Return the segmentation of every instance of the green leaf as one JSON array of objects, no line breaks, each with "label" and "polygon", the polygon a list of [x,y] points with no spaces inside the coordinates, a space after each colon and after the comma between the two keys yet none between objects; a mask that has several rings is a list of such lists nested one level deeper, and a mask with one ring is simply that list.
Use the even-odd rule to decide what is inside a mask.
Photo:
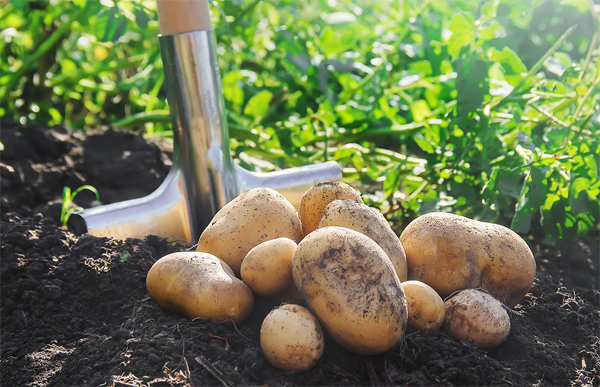
[{"label": "green leaf", "polygon": [[143,9],[139,8],[136,8],[135,13],[135,19],[136,23],[141,29],[145,29],[148,25],[150,18]]},{"label": "green leaf", "polygon": [[244,109],[244,114],[251,116],[258,120],[265,116],[269,109],[269,105],[273,95],[269,90],[263,90],[250,98]]},{"label": "green leaf", "polygon": [[475,40],[476,34],[476,29],[475,20],[472,14],[468,13],[457,13],[452,19],[448,27],[451,34],[447,41],[448,49],[448,53],[454,57],[457,57],[462,47],[467,46]]},{"label": "green leaf", "polygon": [[493,47],[487,53],[488,59],[501,65],[504,70],[505,78],[512,86],[516,86],[520,82],[527,70],[520,57],[510,47],[505,47],[500,51]]},{"label": "green leaf", "polygon": [[400,184],[401,173],[401,169],[399,165],[397,165],[393,168],[392,168],[386,173],[384,182],[383,183],[383,189],[385,193],[388,197],[392,196],[398,189]]},{"label": "green leaf", "polygon": [[94,27],[94,34],[99,41],[116,41],[122,36],[127,26],[127,18],[122,15],[117,6],[114,7],[102,9],[98,15]]},{"label": "green leaf", "polygon": [[500,23],[496,20],[489,20],[479,26],[479,33],[482,39],[487,40],[491,40],[499,36],[504,29]]},{"label": "green leaf", "polygon": [[432,154],[434,154],[437,148],[436,144],[424,138],[423,134],[419,133],[413,137],[413,139],[421,149],[427,153]]},{"label": "green leaf", "polygon": [[222,78],[222,86],[223,90],[224,98],[232,103],[236,111],[239,111],[244,101],[244,92],[242,86],[243,75],[238,71],[230,71],[225,74]]},{"label": "green leaf", "polygon": [[457,106],[459,123],[463,119],[471,112],[481,108],[484,102],[484,98],[489,92],[489,84],[487,80],[487,73],[488,71],[486,62],[474,54],[463,57],[458,60],[457,88],[458,93],[457,100]]},{"label": "green leaf", "polygon": [[421,99],[414,102],[410,105],[410,109],[413,117],[413,122],[420,122],[424,121],[431,115],[431,111],[428,104],[425,100]]}]

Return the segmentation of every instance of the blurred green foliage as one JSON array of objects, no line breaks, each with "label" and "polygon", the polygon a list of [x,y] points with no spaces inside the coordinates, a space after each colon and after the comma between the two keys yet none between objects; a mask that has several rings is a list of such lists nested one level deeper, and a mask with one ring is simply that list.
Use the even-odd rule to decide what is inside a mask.
[{"label": "blurred green foliage", "polygon": [[[344,166],[345,181],[359,183],[369,204],[378,206],[398,227],[421,213],[436,210],[450,211],[478,219],[506,224],[524,234],[540,223],[548,239],[579,237],[598,229],[600,182],[598,166],[600,151],[600,64],[598,7],[590,0],[446,0],[404,1],[332,0],[294,1],[222,0],[211,4],[232,148],[237,161],[250,170],[269,170],[335,159]],[[158,38],[158,26],[154,0],[45,1],[7,1],[0,10],[1,47],[0,114],[24,123],[31,121],[52,125],[63,123],[81,129],[100,124],[129,128],[148,136],[171,135]]]}]

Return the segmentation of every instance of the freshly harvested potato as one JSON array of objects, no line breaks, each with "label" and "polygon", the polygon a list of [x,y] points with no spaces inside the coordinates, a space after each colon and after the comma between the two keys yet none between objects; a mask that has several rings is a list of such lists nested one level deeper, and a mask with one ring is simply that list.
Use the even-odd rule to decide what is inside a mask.
[{"label": "freshly harvested potato", "polygon": [[444,302],[437,292],[427,284],[419,281],[412,280],[401,283],[408,305],[408,326],[415,330],[428,331],[438,330],[444,322],[445,310]]},{"label": "freshly harvested potato", "polygon": [[272,240],[261,243],[250,250],[244,259],[241,266],[241,278],[250,288],[255,294],[265,297],[269,297],[274,296],[284,291],[292,285],[293,281],[291,268],[293,255],[297,246],[295,242],[288,238],[277,238]]},{"label": "freshly harvested potato", "polygon": [[303,296],[310,310],[314,312],[325,329],[341,346],[360,354],[376,354],[385,352],[397,344],[405,332],[407,321],[407,304],[400,282],[389,259],[381,247],[370,238],[356,231],[339,227],[324,227],[313,231],[299,243],[292,261],[292,271],[295,284]]},{"label": "freshly harvested potato", "polygon": [[425,282],[436,290],[444,298],[458,290],[481,287],[500,300],[509,307],[513,307],[520,302],[533,284],[536,268],[534,257],[526,242],[513,231],[501,225],[472,220],[468,218],[448,213],[430,213],[419,217],[409,224],[399,238],[405,250],[408,266],[408,278]]},{"label": "freshly harvested potato", "polygon": [[270,364],[279,369],[286,371],[298,372],[305,371],[313,367],[322,356],[324,349],[324,339],[319,322],[310,311],[300,305],[286,304],[271,311],[263,321],[260,332],[260,343],[263,353]]},{"label": "freshly harvested potato", "polygon": [[237,279],[232,271],[226,263],[211,254],[194,252],[176,252],[168,255],[156,261],[149,271],[146,280],[147,288],[152,298],[164,309],[183,314],[191,318],[200,318],[211,319],[217,322],[231,321],[237,324],[243,322],[250,314],[254,305],[254,300],[252,292],[241,280]]},{"label": "freshly harvested potato", "polygon": [[225,261],[237,275],[239,275],[242,262],[247,253],[254,247],[263,242],[280,237],[286,237],[298,243],[302,237],[302,228],[299,216],[293,205],[282,195],[270,188],[256,188],[242,194],[224,206],[214,217],[212,221],[199,238],[197,251],[210,253]]},{"label": "freshly harvested potato", "polygon": [[306,191],[301,200],[300,209],[300,216],[302,223],[303,232],[305,236],[317,228],[323,212],[328,204],[333,201],[339,199],[343,199],[352,200],[356,202],[363,203],[362,199],[356,190],[347,184],[340,182],[323,182],[313,186]]},{"label": "freshly harvested potato", "polygon": [[459,292],[445,302],[445,318],[442,329],[456,340],[470,341],[482,348],[489,348],[497,346],[503,342],[507,337],[510,331],[510,320],[507,311],[502,303],[489,294],[477,289],[467,289]]},{"label": "freshly harvested potato", "polygon": [[335,200],[328,204],[323,213],[318,227],[336,226],[348,228],[361,233],[369,237],[379,244],[390,259],[401,282],[406,281],[407,277],[407,267],[405,251],[399,239],[392,229],[383,215],[378,211],[364,204],[350,200]]}]

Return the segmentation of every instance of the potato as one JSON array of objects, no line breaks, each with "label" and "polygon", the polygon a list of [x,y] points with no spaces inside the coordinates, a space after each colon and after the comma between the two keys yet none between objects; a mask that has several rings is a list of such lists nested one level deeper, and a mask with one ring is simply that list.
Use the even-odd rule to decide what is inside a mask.
[{"label": "potato", "polygon": [[403,246],[385,218],[379,211],[370,207],[363,203],[359,203],[351,200],[335,200],[328,204],[323,213],[318,227],[336,226],[348,228],[361,233],[369,237],[379,244],[390,259],[401,282],[406,281],[407,277],[407,268],[406,257]]},{"label": "potato", "polygon": [[429,331],[438,330],[444,322],[445,310],[444,302],[437,292],[427,284],[419,281],[412,280],[401,283],[407,301],[408,309],[408,326],[416,330]]},{"label": "potato", "polygon": [[533,284],[536,268],[534,257],[526,242],[510,229],[500,225],[472,220],[465,217],[447,213],[430,213],[419,217],[409,224],[400,236],[400,240],[405,249],[408,266],[408,278],[425,282],[436,290],[444,298],[458,290],[481,287],[504,303],[509,307],[513,307],[520,302]]},{"label": "potato", "polygon": [[281,370],[297,372],[305,371],[313,367],[322,356],[324,349],[324,340],[320,324],[310,311],[300,305],[286,304],[271,311],[263,321],[260,332],[260,343],[263,353],[270,364]]},{"label": "potato", "polygon": [[149,271],[146,280],[147,289],[151,296],[161,308],[183,314],[191,318],[204,318],[219,322],[231,321],[236,324],[244,321],[250,314],[254,305],[254,300],[252,292],[241,280],[237,279],[228,265],[218,258],[207,253],[189,252],[176,252],[168,255],[156,261]]},{"label": "potato", "polygon": [[294,282],[306,301],[308,307],[317,317],[327,332],[341,345],[351,351],[361,354],[376,354],[386,352],[398,343],[405,331],[407,320],[407,306],[400,282],[389,259],[381,247],[369,237],[350,229],[338,227],[324,227],[314,231],[304,238],[297,248],[292,261],[292,270]]},{"label": "potato", "polygon": [[470,341],[480,347],[489,348],[497,346],[503,342],[508,336],[510,329],[510,320],[507,311],[502,303],[489,294],[477,289],[466,289],[449,298],[445,303],[445,318],[442,329],[456,340]]},{"label": "potato", "polygon": [[218,257],[227,263],[236,275],[239,275],[242,262],[247,253],[254,247],[263,242],[280,237],[286,237],[298,243],[302,237],[302,228],[299,216],[293,205],[283,196],[273,189],[267,188],[256,188],[242,194],[224,206],[214,217],[212,221],[199,238],[197,251],[210,253]]},{"label": "potato", "polygon": [[305,236],[317,228],[321,217],[324,210],[329,203],[338,199],[343,199],[352,200],[356,202],[363,203],[359,194],[350,186],[342,182],[325,182],[314,185],[306,191],[301,200],[300,209],[300,216],[302,223],[303,232]]},{"label": "potato", "polygon": [[244,259],[241,266],[241,278],[250,288],[254,293],[260,296],[267,297],[275,296],[292,286],[293,282],[291,269],[292,259],[294,253],[297,245],[294,241],[288,238],[277,238],[272,240],[261,243],[250,250]]}]

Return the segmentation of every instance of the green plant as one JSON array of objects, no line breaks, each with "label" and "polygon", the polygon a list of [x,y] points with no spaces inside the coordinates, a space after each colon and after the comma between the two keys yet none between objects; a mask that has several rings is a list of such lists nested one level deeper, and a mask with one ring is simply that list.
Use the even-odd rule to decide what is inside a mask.
[{"label": "green plant", "polygon": [[[211,3],[232,151],[238,163],[252,170],[270,170],[333,159],[343,164],[345,180],[361,187],[369,203],[382,209],[398,229],[419,214],[434,210],[450,211],[475,218],[511,225],[515,230],[526,234],[539,223],[549,239],[581,237],[598,230],[600,181],[598,172],[600,127],[600,80],[599,19],[596,5],[590,0],[561,0],[395,1],[340,0],[296,1],[219,0]],[[12,1],[0,11],[0,28],[3,32],[0,50],[7,61],[0,62],[0,112],[22,122],[31,120],[50,125],[64,123],[80,129],[103,123],[139,131],[146,136],[172,135],[157,37],[158,29],[154,0],[92,1],[78,0],[66,3]]]},{"label": "green plant", "polygon": [[60,220],[61,226],[65,228],[70,217],[74,212],[79,211],[84,209],[77,205],[74,201],[75,197],[82,191],[89,191],[94,194],[96,199],[94,203],[100,203],[99,193],[96,188],[90,185],[83,185],[78,188],[74,191],[71,191],[71,187],[65,186],[63,190],[61,211]]}]

